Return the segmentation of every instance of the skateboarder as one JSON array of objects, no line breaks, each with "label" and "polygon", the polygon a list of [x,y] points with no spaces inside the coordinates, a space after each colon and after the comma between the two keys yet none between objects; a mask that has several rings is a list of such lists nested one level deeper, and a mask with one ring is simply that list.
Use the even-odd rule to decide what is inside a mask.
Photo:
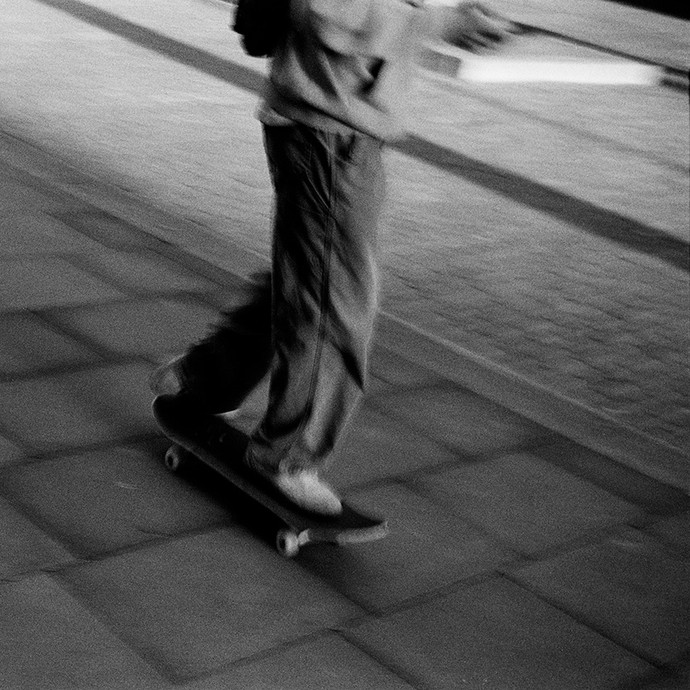
[{"label": "skateboarder", "polygon": [[259,113],[275,196],[271,275],[258,278],[244,305],[226,313],[210,335],[153,373],[150,384],[155,394],[178,394],[208,415],[235,410],[264,377],[270,374],[269,400],[265,416],[251,435],[244,461],[298,507],[324,515],[338,515],[342,509],[339,497],[318,475],[331,456],[363,393],[378,292],[376,236],[378,220],[384,196],[383,143],[401,135],[417,49],[429,35],[472,49],[492,48],[509,35],[511,24],[476,3],[425,6],[416,0],[290,0],[290,13],[285,32],[272,59],[267,88]]}]

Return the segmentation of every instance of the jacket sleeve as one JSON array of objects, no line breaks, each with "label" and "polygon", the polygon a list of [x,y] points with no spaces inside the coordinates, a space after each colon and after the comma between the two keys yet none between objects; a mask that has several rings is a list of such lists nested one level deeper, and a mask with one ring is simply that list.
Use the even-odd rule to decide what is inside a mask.
[{"label": "jacket sleeve", "polygon": [[415,0],[305,0],[308,17],[308,21],[317,39],[328,49],[337,53],[385,59],[400,52],[401,43],[418,41],[417,34],[428,29],[428,21],[423,6]]}]

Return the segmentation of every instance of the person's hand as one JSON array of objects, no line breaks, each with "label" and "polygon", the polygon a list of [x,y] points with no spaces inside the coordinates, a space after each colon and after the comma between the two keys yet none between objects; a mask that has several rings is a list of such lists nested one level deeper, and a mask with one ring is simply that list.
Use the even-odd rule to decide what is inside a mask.
[{"label": "person's hand", "polygon": [[454,6],[440,5],[435,5],[431,8],[434,15],[435,32],[439,38],[457,46],[475,52],[494,49],[516,32],[517,28],[511,21],[498,14],[481,3],[473,2],[462,2]]}]

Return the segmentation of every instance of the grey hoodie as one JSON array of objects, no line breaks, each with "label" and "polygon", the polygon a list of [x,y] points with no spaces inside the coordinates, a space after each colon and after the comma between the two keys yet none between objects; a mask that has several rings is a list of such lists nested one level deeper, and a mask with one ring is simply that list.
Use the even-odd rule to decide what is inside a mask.
[{"label": "grey hoodie", "polygon": [[290,23],[285,39],[272,59],[265,103],[279,115],[327,131],[360,131],[385,141],[398,136],[405,131],[405,107],[410,91],[417,53],[428,26],[427,13],[419,3],[406,0],[290,0]]}]

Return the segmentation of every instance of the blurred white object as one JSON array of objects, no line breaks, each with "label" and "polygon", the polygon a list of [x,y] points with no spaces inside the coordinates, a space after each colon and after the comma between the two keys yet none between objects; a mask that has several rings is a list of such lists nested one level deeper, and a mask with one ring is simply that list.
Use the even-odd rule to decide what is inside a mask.
[{"label": "blurred white object", "polygon": [[597,84],[626,84],[649,85],[661,83],[665,75],[662,67],[616,57],[590,49],[566,44],[547,37],[527,38],[516,37],[495,53],[475,53],[444,43],[428,45],[422,56],[421,67],[434,75],[457,80],[476,82],[551,82]]}]

